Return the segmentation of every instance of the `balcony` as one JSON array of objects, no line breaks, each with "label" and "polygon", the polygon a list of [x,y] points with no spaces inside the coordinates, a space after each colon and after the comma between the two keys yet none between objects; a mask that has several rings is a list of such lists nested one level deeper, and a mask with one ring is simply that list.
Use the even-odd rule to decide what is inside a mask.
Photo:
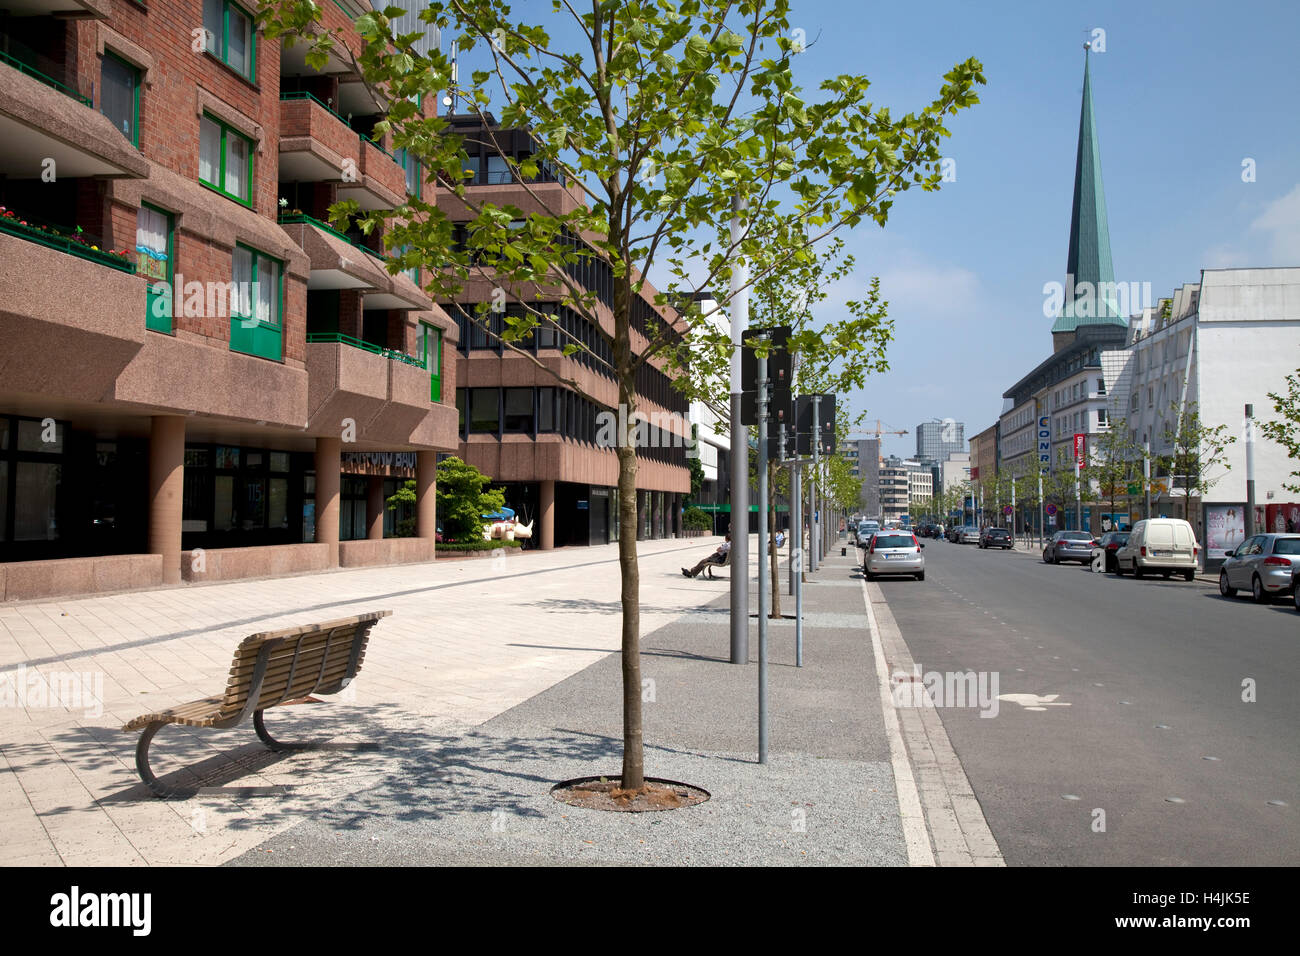
[{"label": "balcony", "polygon": [[108,0],[8,0],[5,4],[6,15],[13,17],[27,17],[54,16],[62,20],[73,19],[108,19],[110,14]]},{"label": "balcony", "polygon": [[341,422],[348,418],[356,422],[356,438],[361,444],[378,440],[371,432],[370,426],[389,403],[389,369],[390,361],[380,350],[349,336],[332,333],[309,334],[306,349],[306,362],[308,374],[308,431],[338,435]]},{"label": "balcony", "polygon": [[5,291],[0,309],[0,338],[6,343],[0,358],[0,387],[6,392],[39,394],[45,399],[100,401],[145,343],[146,282],[136,274],[128,261],[88,247],[77,241],[5,219],[0,226],[0,288]]},{"label": "balcony", "polygon": [[353,129],[341,113],[308,91],[286,91],[281,93],[280,118],[279,181],[287,183],[325,182],[337,184],[338,199],[355,199],[364,210],[386,209],[401,205],[405,196],[404,172],[391,155],[364,135]]},{"label": "balcony", "polygon": [[310,260],[308,290],[365,290],[369,299],[371,290],[390,296],[393,282],[383,265],[383,257],[368,248],[354,244],[347,236],[321,221],[302,214],[280,215],[279,223],[287,235],[306,252]]},{"label": "balcony", "polygon": [[33,59],[0,52],[0,173],[12,180],[38,180],[51,168],[60,179],[87,177],[121,177],[144,178],[149,175],[149,165],[106,116],[92,108],[92,100],[64,82],[31,64]]},{"label": "balcony", "polygon": [[382,147],[365,136],[359,136],[361,157],[360,174],[355,182],[340,182],[337,190],[339,199],[355,199],[362,209],[369,210],[394,208],[406,201],[405,173],[394,157]]}]

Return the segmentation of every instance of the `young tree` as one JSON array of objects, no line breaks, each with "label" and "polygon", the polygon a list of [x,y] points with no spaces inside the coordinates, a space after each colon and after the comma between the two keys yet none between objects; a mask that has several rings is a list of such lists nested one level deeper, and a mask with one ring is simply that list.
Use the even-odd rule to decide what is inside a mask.
[{"label": "young tree", "polygon": [[439,462],[437,466],[436,489],[442,521],[447,534],[454,540],[472,540],[482,537],[484,522],[482,515],[496,512],[505,506],[504,491],[490,488],[491,478],[482,474],[477,468],[453,456]]},{"label": "young tree", "polygon": [[1109,501],[1111,514],[1116,513],[1118,499],[1124,498],[1128,513],[1128,485],[1135,480],[1140,480],[1142,449],[1134,443],[1126,420],[1122,418],[1111,422],[1108,429],[1100,433],[1090,446],[1089,454],[1092,477],[1098,480],[1098,491],[1102,499]]},{"label": "young tree", "polygon": [[[632,327],[633,302],[651,272],[663,289],[660,303],[685,302],[728,281],[737,255],[751,262],[755,280],[840,230],[868,220],[884,226],[897,195],[908,188],[937,189],[945,119],[978,101],[973,88],[984,80],[977,60],[954,66],[931,105],[897,118],[868,99],[868,79],[845,73],[823,81],[816,97],[803,93],[795,77],[801,45],[792,39],[788,0],[593,1],[583,11],[571,0],[556,0],[546,26],[514,20],[503,0],[432,0],[419,17],[458,39],[459,48],[485,51],[491,62],[460,85],[445,53],[419,53],[416,34],[393,36],[395,8],[363,14],[354,22],[363,42],[356,66],[391,106],[375,130],[422,161],[422,168],[469,210],[466,245],[492,261],[492,280],[523,308],[505,317],[504,341],[514,343],[554,316],[536,303],[537,291],[586,317],[606,338],[625,423],[617,435],[624,739],[622,785],[633,790],[644,787],[639,636],[635,414],[637,370],[674,348],[684,323]],[[465,189],[465,150],[444,119],[423,117],[417,104],[446,91],[483,116],[491,105],[505,128],[529,130],[537,151],[524,160],[501,154],[539,210],[528,214],[470,196]],[[455,248],[448,214],[432,202],[412,198],[400,209],[363,212],[352,201],[331,208],[336,222],[352,217],[366,233],[388,224],[384,241],[394,251],[390,271],[422,264],[436,271],[429,289],[448,299],[479,265],[466,249]],[[591,256],[606,258],[615,273],[612,306],[607,314],[561,267]],[[267,37],[309,33],[321,10],[312,0],[276,0],[266,20]],[[543,167],[559,171],[586,203],[563,211],[529,184]],[[320,69],[330,54],[349,55],[328,33],[311,33],[307,62]],[[747,211],[747,226],[734,243],[728,233],[734,204]],[[579,39],[572,49],[553,37],[549,26]],[[683,318],[687,327],[701,320],[697,307]],[[584,237],[583,243],[563,243],[564,235]],[[566,353],[587,347],[569,340]]]},{"label": "young tree", "polygon": [[[1286,376],[1286,395],[1272,392],[1267,394],[1274,404],[1274,409],[1281,419],[1263,423],[1261,429],[1265,436],[1281,445],[1286,451],[1292,463],[1300,461],[1300,368],[1297,372]],[[1290,477],[1298,479],[1290,483],[1283,482],[1283,488],[1289,491],[1300,493],[1300,469],[1290,472]]]},{"label": "young tree", "polygon": [[1183,409],[1175,401],[1170,408],[1173,419],[1163,429],[1164,442],[1171,447],[1171,453],[1163,457],[1163,463],[1171,479],[1170,488],[1172,492],[1174,480],[1181,479],[1183,488],[1183,517],[1191,521],[1190,501],[1193,496],[1201,497],[1225,476],[1216,469],[1231,470],[1225,453],[1228,446],[1236,442],[1236,436],[1230,434],[1226,424],[1208,426],[1202,422],[1197,405],[1189,402]]}]

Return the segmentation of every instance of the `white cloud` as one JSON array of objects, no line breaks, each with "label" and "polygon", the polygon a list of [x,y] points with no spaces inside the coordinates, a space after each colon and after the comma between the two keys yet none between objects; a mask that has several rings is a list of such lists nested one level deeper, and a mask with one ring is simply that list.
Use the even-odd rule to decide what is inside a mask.
[{"label": "white cloud", "polygon": [[983,297],[979,279],[974,272],[960,267],[919,263],[909,263],[881,272],[881,294],[890,304],[890,315],[910,319],[934,319],[946,321],[964,321],[970,318],[972,306]]},{"label": "white cloud", "polygon": [[1296,185],[1290,192],[1268,204],[1263,211],[1250,225],[1250,231],[1269,233],[1270,251],[1274,265],[1300,265],[1300,185]]}]

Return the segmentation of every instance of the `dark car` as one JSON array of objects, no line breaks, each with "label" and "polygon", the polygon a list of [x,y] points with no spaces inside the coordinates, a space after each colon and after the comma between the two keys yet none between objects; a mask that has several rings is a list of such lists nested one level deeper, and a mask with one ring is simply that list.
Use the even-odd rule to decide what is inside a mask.
[{"label": "dark car", "polygon": [[1043,562],[1048,563],[1059,563],[1063,561],[1077,561],[1086,564],[1091,562],[1093,549],[1096,543],[1091,534],[1085,531],[1057,531],[1043,548]]},{"label": "dark car", "polygon": [[978,545],[981,549],[993,548],[1012,549],[1013,545],[1011,534],[1007,529],[996,527],[987,527],[981,533]]},{"label": "dark car", "polygon": [[1128,541],[1130,532],[1125,531],[1112,531],[1104,534],[1099,540],[1097,548],[1104,555],[1104,571],[1113,572],[1117,569],[1116,552]]}]

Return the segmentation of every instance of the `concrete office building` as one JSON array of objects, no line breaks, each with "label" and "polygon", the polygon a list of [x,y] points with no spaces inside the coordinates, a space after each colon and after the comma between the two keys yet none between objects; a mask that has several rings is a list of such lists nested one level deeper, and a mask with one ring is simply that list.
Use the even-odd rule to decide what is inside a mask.
[{"label": "concrete office building", "polygon": [[[1170,456],[1174,450],[1166,435],[1177,430],[1180,413],[1196,411],[1205,427],[1225,426],[1225,433],[1237,439],[1225,449],[1224,463],[1205,472],[1213,484],[1204,496],[1192,494],[1190,514],[1183,514],[1185,482],[1157,463],[1153,484],[1153,513],[1186,518],[1194,524],[1212,562],[1242,538],[1246,492],[1245,404],[1253,404],[1257,422],[1277,418],[1267,392],[1285,393],[1285,379],[1300,362],[1300,268],[1202,270],[1200,282],[1180,287],[1172,297],[1132,317],[1125,349],[1101,353],[1109,393],[1106,412],[1109,424],[1127,429],[1131,443],[1149,442],[1154,456]],[[1287,530],[1287,521],[1300,519],[1300,496],[1283,488],[1298,464],[1282,448],[1259,433],[1255,436],[1256,532]],[[1224,522],[1206,530],[1207,509]],[[1131,505],[1137,514],[1145,503],[1136,499]]]},{"label": "concrete office building", "polygon": [[[417,271],[388,273],[383,235],[340,232],[324,223],[330,204],[349,197],[367,209],[392,208],[426,186],[417,165],[374,130],[385,109],[340,55],[319,71],[304,62],[304,47],[265,40],[246,9],[231,0],[135,3],[115,0],[23,4],[0,21],[0,283],[5,303],[0,319],[0,595],[12,599],[430,558],[434,542],[436,453],[456,450],[454,349],[456,324],[424,294]],[[360,48],[351,20],[369,5],[343,0],[321,7],[323,25],[351,49]],[[416,480],[418,504],[406,515],[387,511],[383,499],[407,478]],[[203,24],[205,48],[194,52],[192,29]]]},{"label": "concrete office building", "polygon": [[[612,370],[614,273],[606,259],[594,254],[564,267],[573,282],[597,295],[598,325],[561,303],[559,284],[527,306],[558,321],[544,321],[529,339],[507,347],[500,338],[506,316],[526,310],[509,289],[505,311],[478,315],[476,305],[492,302],[498,283],[490,273],[471,276],[457,301],[445,304],[460,326],[456,400],[459,413],[460,457],[505,486],[507,503],[527,520],[537,520],[539,547],[606,543],[618,537],[618,459],[614,447],[599,446],[601,414],[618,415],[618,389]],[[680,533],[681,501],[691,488],[685,450],[691,434],[688,403],[674,388],[659,359],[653,359],[637,371],[637,411],[653,422],[647,447],[638,449],[638,538],[661,538]],[[567,185],[558,171],[543,168],[528,186],[516,181],[502,154],[518,160],[535,153],[535,143],[526,132],[504,129],[489,117],[486,124],[476,115],[449,116],[452,132],[464,136],[474,176],[466,186],[466,201],[443,189],[437,200],[455,223],[471,219],[467,202],[489,202],[530,213],[564,214],[582,206],[583,193]],[[665,324],[681,332],[685,325],[674,310],[654,305],[656,290],[646,282],[632,305],[632,348],[645,349],[654,330]],[[561,240],[574,248],[592,250],[585,239],[566,232]],[[570,342],[582,345],[577,353],[566,357],[561,350]],[[564,381],[578,382],[582,392],[565,385]]]}]

